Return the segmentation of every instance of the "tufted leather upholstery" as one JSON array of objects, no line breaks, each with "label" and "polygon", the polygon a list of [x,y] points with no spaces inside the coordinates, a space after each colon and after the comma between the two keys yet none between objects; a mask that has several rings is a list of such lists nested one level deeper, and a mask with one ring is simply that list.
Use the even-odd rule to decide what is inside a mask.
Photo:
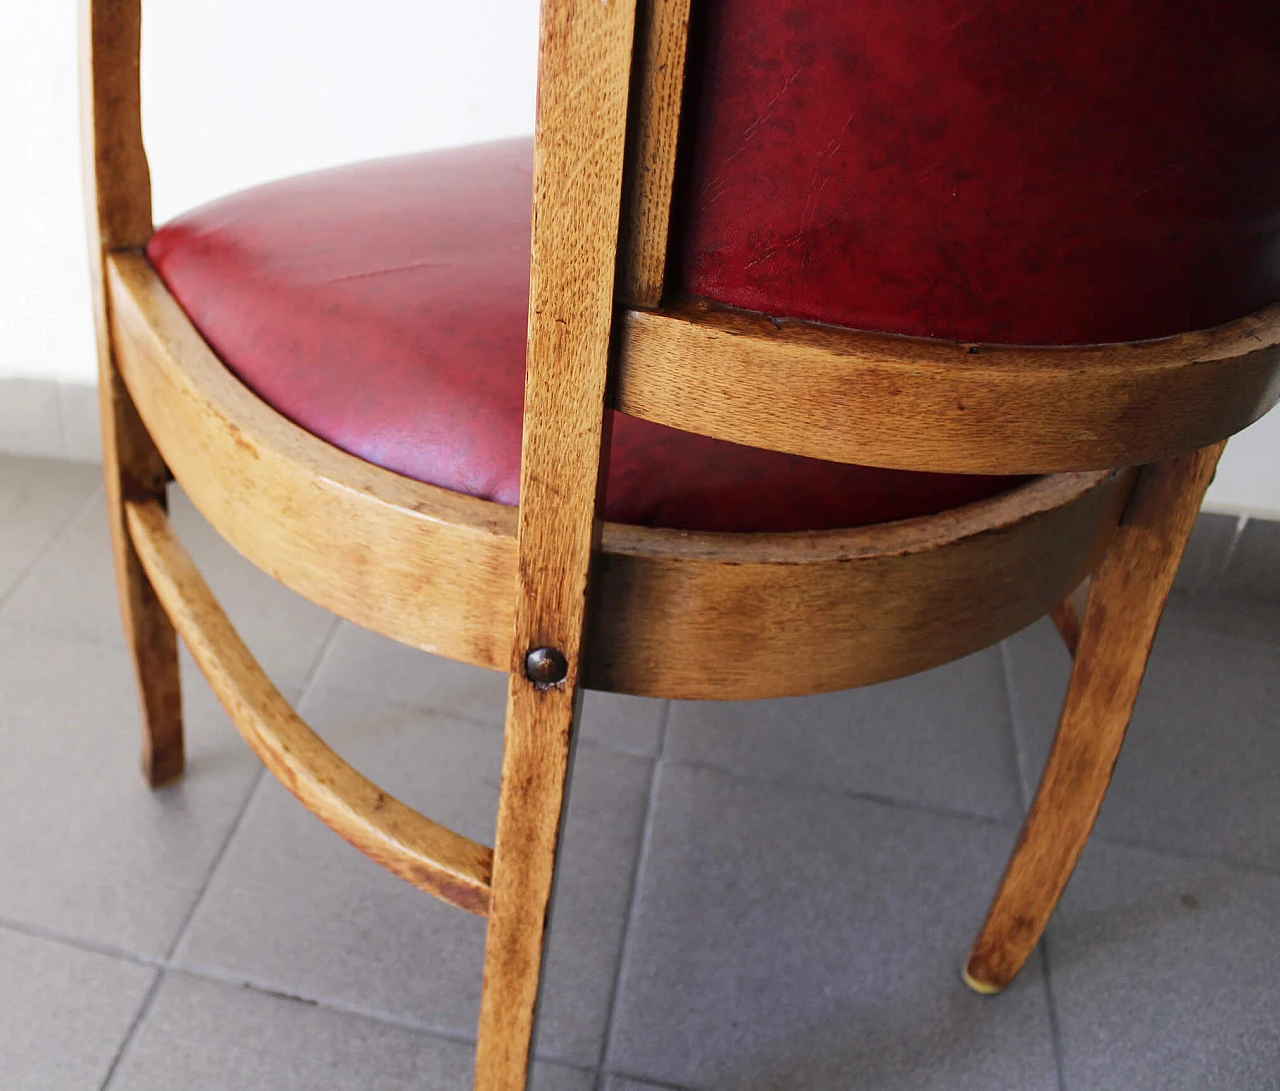
[{"label": "tufted leather upholstery", "polygon": [[[155,233],[147,252],[178,300],[220,357],[258,395],[295,423],[356,456],[419,480],[509,505],[518,502],[532,186],[532,143],[525,139],[360,164],[281,181],[227,197],[180,217]],[[945,510],[1008,488],[1019,479],[920,474],[833,464],[716,441],[614,413],[606,505],[607,519],[692,530],[797,530],[859,525]]]},{"label": "tufted leather upholstery", "polygon": [[1054,343],[1139,339],[1220,324],[1280,299],[1280,15],[1273,0],[1183,3],[1175,0],[695,0],[691,95],[677,280],[688,292],[745,308],[875,330],[967,340]]}]

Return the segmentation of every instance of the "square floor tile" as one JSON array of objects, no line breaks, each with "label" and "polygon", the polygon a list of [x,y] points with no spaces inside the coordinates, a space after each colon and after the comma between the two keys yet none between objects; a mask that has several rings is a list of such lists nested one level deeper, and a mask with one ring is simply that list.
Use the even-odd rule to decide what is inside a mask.
[{"label": "square floor tile", "polygon": [[1013,841],[1013,831],[983,821],[942,816],[807,790],[777,788],[708,769],[662,766],[650,844],[642,867],[607,1067],[642,1079],[706,1089],[939,1089],[1057,1089],[1044,984],[1036,962],[996,1004],[970,993],[960,981],[960,967]]},{"label": "square floor tile", "polygon": [[56,458],[62,455],[57,383],[47,381],[7,378],[0,378],[0,451],[19,455]]},{"label": "square floor tile", "polygon": [[152,969],[0,928],[0,1087],[7,1091],[98,1091],[157,973]]},{"label": "square floor tile", "polygon": [[261,767],[196,674],[185,674],[189,769],[181,782],[153,793],[139,774],[139,713],[132,666],[122,648],[27,632],[0,623],[0,787],[5,816],[0,823],[0,915],[159,958],[168,953]]},{"label": "square floor tile", "polygon": [[1210,1087],[1246,1091],[1276,1091],[1280,1086],[1280,1022],[1276,988],[1280,978],[1280,877],[1242,871],[1209,861],[1172,859],[1144,851],[1097,844],[1089,846],[1048,931],[1050,982],[1060,1031],[1066,1091],[1201,1091]]},{"label": "square floor tile", "polygon": [[349,623],[342,623],[315,680],[317,687],[364,695],[425,710],[442,712],[500,728],[504,723],[507,695],[507,675],[420,651]]},{"label": "square floor tile", "polygon": [[[306,679],[336,621],[331,614],[288,590],[244,559],[213,530],[178,489],[170,489],[172,519],[177,532],[248,645],[278,685],[301,685]],[[123,641],[104,497],[100,496],[71,523],[29,574],[0,617],[46,631],[117,642]]]},{"label": "square floor tile", "polygon": [[[263,782],[177,954],[184,966],[210,968],[287,993],[329,1000],[465,1037],[475,1034],[483,960],[484,922],[421,893],[366,859],[323,826],[273,781]],[[577,752],[541,1017],[541,1054],[590,1067],[598,1062],[650,781],[650,762],[585,744]],[[305,701],[304,713],[346,759],[388,791],[465,835],[492,844],[502,745],[500,732],[439,715],[328,689]]]},{"label": "square floor tile", "polygon": [[[169,973],[107,1091],[373,1091],[469,1091],[473,1085],[473,1048],[465,1043],[444,1040],[354,1015],[244,988]],[[590,1091],[594,1077],[589,1073],[540,1063],[535,1069],[531,1091]]]},{"label": "square floor tile", "polygon": [[1239,517],[1213,513],[1201,513],[1195,524],[1175,579],[1175,587],[1181,591],[1206,592],[1214,589],[1222,572],[1228,549],[1235,537]]},{"label": "square floor tile", "polygon": [[[451,714],[500,727],[506,718],[507,678],[505,674],[425,653],[348,623],[342,626],[316,679],[318,685],[375,696],[388,701]],[[622,751],[649,756],[656,755],[667,702],[625,695],[586,691],[582,715],[581,737]]]},{"label": "square floor tile", "polygon": [[665,754],[669,760],[709,764],[771,781],[812,785],[1002,818],[1015,818],[1021,805],[1003,674],[998,649],[990,649],[957,662],[908,678],[856,690],[807,697],[747,702],[673,702]]},{"label": "square floor tile", "polygon": [[93,467],[41,459],[22,459],[0,455],[0,605],[5,600],[22,576],[79,508],[83,507],[93,491],[102,485],[101,473]]},{"label": "square floor tile", "polygon": [[[1280,869],[1280,651],[1183,627],[1169,617],[1159,633],[1115,775],[1095,828],[1100,835],[1154,847],[1208,854]],[[1017,727],[1023,746],[1029,791],[1035,785],[1052,741],[1070,673],[1070,661],[1051,626],[1043,622],[1008,642]]]},{"label": "square floor tile", "polygon": [[1209,595],[1172,594],[1165,608],[1162,628],[1191,629],[1226,637],[1280,646],[1280,601],[1248,596],[1234,595],[1220,591]]},{"label": "square floor tile", "polygon": [[1254,596],[1272,601],[1280,614],[1280,521],[1274,520],[1250,519],[1245,526],[1234,551],[1223,581],[1223,590],[1237,595]]}]

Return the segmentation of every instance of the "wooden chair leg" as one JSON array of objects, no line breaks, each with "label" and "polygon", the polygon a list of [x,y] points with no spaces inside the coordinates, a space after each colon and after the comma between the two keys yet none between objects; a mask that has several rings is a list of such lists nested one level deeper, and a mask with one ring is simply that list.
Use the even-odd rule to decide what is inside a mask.
[{"label": "wooden chair leg", "polygon": [[1122,525],[1094,576],[1071,681],[1056,737],[1031,810],[964,971],[965,982],[981,994],[997,993],[1009,985],[1036,946],[1084,848],[1107,790],[1130,719],[1162,611],[1206,489],[1225,443],[1143,468]]},{"label": "wooden chair leg", "polygon": [[113,251],[141,249],[152,232],[149,170],[142,141],[139,76],[141,21],[140,0],[115,0],[111,3],[81,2],[81,109],[92,291],[96,324],[103,445],[108,511],[125,632],[138,679],[144,728],[143,769],[150,785],[157,786],[180,776],[184,763],[178,657],[175,631],[139,563],[125,524],[124,500],[165,502],[166,468],[119,374],[114,357],[103,255]]},{"label": "wooden chair leg", "polygon": [[494,865],[477,1052],[476,1091],[525,1091],[557,853],[567,792],[574,730],[580,701],[559,689],[536,690],[514,680],[508,715],[494,857]]},{"label": "wooden chair leg", "polygon": [[142,768],[149,784],[155,788],[179,778],[185,765],[178,648],[175,630],[141,566],[125,525],[124,499],[154,499],[164,504],[166,489],[166,469],[110,359],[99,370],[107,500],[117,581],[126,638],[135,665],[143,723]]}]

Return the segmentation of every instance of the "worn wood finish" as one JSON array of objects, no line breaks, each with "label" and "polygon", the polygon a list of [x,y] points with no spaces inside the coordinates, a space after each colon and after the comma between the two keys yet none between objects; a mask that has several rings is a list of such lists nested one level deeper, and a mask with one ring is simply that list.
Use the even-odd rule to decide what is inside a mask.
[{"label": "worn wood finish", "polygon": [[307,598],[359,624],[421,648],[490,668],[506,669],[509,652],[515,565],[515,510],[408,480],[339,451],[284,419],[239,382],[213,354],[142,255],[112,255],[108,264],[120,367],[148,427],[187,494],[216,529],[254,563]]},{"label": "worn wood finish", "polygon": [[[936,666],[995,643],[1040,617],[1097,563],[1115,526],[1128,491],[1128,477],[1102,474],[1045,478],[1036,514],[1027,508],[1028,495],[1010,496],[945,515],[862,529],[858,535],[791,535],[787,557],[774,535],[761,536],[760,555],[751,558],[748,542],[738,543],[743,564],[725,564],[715,537],[698,535],[679,543],[680,560],[621,556],[616,544],[601,556],[599,608],[593,612],[590,670],[612,680],[641,675],[651,693],[694,693],[703,698],[783,696],[837,690],[898,677]],[[637,640],[631,629],[638,615],[661,624],[661,639]],[[648,604],[663,612],[661,618],[649,615]]]},{"label": "worn wood finish", "polygon": [[[805,534],[724,534],[669,531],[605,524],[588,632],[585,685],[634,694],[695,699],[744,699],[836,690],[896,677],[967,654],[1014,632],[1061,600],[1097,562],[1118,517],[1126,483],[1100,473],[1040,479],[1010,493],[951,512],[887,525]],[[392,639],[490,669],[508,669],[516,571],[516,510],[409,480],[347,455],[291,424],[244,387],[209,350],[143,256],[127,254],[109,260],[119,361],[143,417],[185,491],[213,526],[255,564],[314,602]]]},{"label": "worn wood finish", "polygon": [[165,513],[154,500],[125,502],[127,526],[147,574],[196,661],[243,736],[273,774],[334,831],[399,877],[455,906],[484,916],[489,909],[492,851],[431,821],[383,791],[349,766],[304,723],[256,663],[171,528]]},{"label": "worn wood finish", "polygon": [[662,313],[632,312],[626,316],[615,388],[616,407],[628,413],[681,429],[748,444],[825,459],[920,471],[1007,474],[1059,472],[1145,464],[1220,441],[1252,422],[1280,399],[1280,304],[1219,328],[1139,343],[1061,347],[975,346],[839,329],[716,308],[696,302],[676,304]]},{"label": "worn wood finish", "polygon": [[998,992],[1009,984],[1033,951],[1070,877],[1100,809],[1133,709],[1162,612],[1203,498],[1225,443],[1144,468],[1121,527],[1095,574],[1074,668],[1058,732],[1026,823],[965,970],[966,981],[979,992]]},{"label": "worn wood finish", "polygon": [[141,137],[139,85],[140,0],[106,3],[80,0],[81,120],[90,265],[96,326],[105,480],[115,568],[124,629],[138,681],[143,728],[142,767],[149,784],[158,786],[178,778],[185,767],[180,678],[175,632],[144,574],[123,526],[124,498],[145,498],[165,503],[166,468],[141,422],[116,368],[110,336],[109,303],[104,278],[104,251],[145,245],[152,229],[149,171]]},{"label": "worn wood finish", "polygon": [[1069,653],[1074,657],[1077,652],[1084,617],[1086,613],[1091,581],[1086,579],[1072,594],[1052,608],[1049,615],[1059,632]]},{"label": "worn wood finish", "polygon": [[663,294],[688,37],[690,0],[637,0],[636,59],[633,76],[624,239],[625,259],[622,266],[619,299],[634,307],[656,308]]},{"label": "worn wood finish", "polygon": [[[598,539],[597,502],[602,483],[605,394],[612,327],[635,13],[634,0],[544,0],[542,7],[538,108],[535,147],[531,280],[513,632],[502,778],[494,852],[493,904],[489,919],[477,1049],[476,1091],[522,1091],[526,1081],[578,700],[589,571]],[[536,682],[525,673],[530,651],[552,648],[568,662],[565,676]]]}]

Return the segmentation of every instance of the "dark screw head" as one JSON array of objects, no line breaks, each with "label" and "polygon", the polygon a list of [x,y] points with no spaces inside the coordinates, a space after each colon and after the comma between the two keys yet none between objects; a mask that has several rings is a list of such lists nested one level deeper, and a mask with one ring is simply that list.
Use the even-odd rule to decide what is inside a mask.
[{"label": "dark screw head", "polygon": [[564,681],[568,672],[568,662],[564,654],[555,648],[542,647],[530,651],[526,657],[525,672],[529,680],[540,686],[551,686]]}]

